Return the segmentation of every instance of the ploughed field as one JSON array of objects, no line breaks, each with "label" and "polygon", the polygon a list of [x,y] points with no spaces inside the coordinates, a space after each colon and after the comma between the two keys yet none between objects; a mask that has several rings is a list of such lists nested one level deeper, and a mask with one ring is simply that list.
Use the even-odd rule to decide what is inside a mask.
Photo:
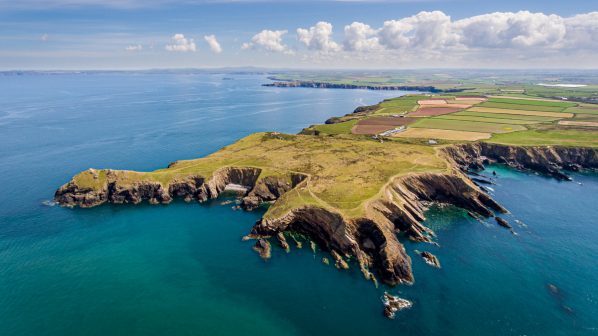
[{"label": "ploughed field", "polygon": [[385,135],[397,139],[422,139],[446,141],[474,141],[484,139],[503,141],[511,139],[516,142],[528,137],[516,134],[521,132],[532,135],[547,133],[561,134],[580,133],[584,139],[584,131],[598,130],[598,105],[551,99],[526,98],[522,97],[469,95],[458,96],[440,95],[419,95],[408,95],[392,99],[388,99],[376,105],[361,108],[327,125],[315,125],[305,130],[325,134]]}]

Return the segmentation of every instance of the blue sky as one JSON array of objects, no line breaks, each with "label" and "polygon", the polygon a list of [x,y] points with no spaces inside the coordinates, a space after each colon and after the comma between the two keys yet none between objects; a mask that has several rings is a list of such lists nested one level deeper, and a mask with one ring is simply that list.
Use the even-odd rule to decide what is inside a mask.
[{"label": "blue sky", "polygon": [[529,67],[592,68],[598,67],[598,1],[473,1],[469,0],[353,1],[284,1],[121,0],[0,0],[0,69],[122,69],[245,66],[308,68],[403,68],[458,67],[523,68]]}]

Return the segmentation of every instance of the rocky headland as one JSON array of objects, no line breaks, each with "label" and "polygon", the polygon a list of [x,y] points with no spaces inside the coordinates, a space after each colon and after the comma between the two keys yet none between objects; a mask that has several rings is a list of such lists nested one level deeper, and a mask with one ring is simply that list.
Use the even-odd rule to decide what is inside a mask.
[{"label": "rocky headland", "polygon": [[[289,248],[284,237],[288,233],[299,233],[309,238],[331,254],[336,266],[343,269],[349,267],[348,259],[353,259],[368,279],[378,279],[390,285],[414,282],[410,258],[397,237],[398,232],[415,241],[433,242],[434,232],[423,224],[426,210],[431,203],[452,204],[477,217],[491,217],[508,211],[495,201],[464,173],[473,170],[478,170],[491,163],[503,163],[517,169],[528,170],[567,180],[566,170],[598,169],[598,150],[590,148],[510,146],[479,142],[434,147],[398,144],[381,144],[370,139],[350,139],[324,138],[305,135],[283,135],[276,133],[255,134],[204,159],[177,162],[162,170],[148,173],[126,171],[90,169],[79,174],[55,192],[55,201],[64,206],[92,207],[105,203],[118,204],[148,202],[152,204],[167,204],[176,198],[199,202],[217,198],[230,184],[245,186],[248,190],[241,198],[241,207],[250,211],[264,204],[271,204],[262,219],[255,224],[245,238],[257,240],[255,248],[264,259],[270,256],[269,237],[276,237],[285,250]],[[360,189],[372,186],[372,194],[362,195]],[[250,157],[246,166],[238,157]],[[358,197],[362,197],[349,206],[345,204]],[[339,171],[342,164],[347,165],[347,171]],[[263,161],[251,160],[251,155],[258,157]],[[271,156],[264,161],[264,152]],[[285,155],[297,159],[291,162]]]}]

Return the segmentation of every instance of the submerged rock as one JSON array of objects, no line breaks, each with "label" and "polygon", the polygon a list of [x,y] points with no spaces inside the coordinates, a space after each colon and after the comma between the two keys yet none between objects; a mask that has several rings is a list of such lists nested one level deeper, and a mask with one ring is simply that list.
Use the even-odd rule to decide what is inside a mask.
[{"label": "submerged rock", "polygon": [[573,315],[576,313],[575,312],[571,307],[566,305],[562,291],[555,285],[551,283],[550,283],[546,285],[546,286],[551,296],[556,300],[559,305],[561,310],[568,315]]},{"label": "submerged rock", "polygon": [[492,181],[487,179],[481,178],[471,178],[473,181],[478,183],[485,184],[490,184],[488,185],[496,184]]},{"label": "submerged rock", "polygon": [[560,299],[561,297],[560,289],[555,285],[550,283],[546,286],[549,291],[550,294],[555,297]]},{"label": "submerged rock", "polygon": [[385,292],[382,299],[384,304],[384,315],[390,319],[394,319],[397,312],[412,307],[412,302],[408,300],[395,296],[389,294]]}]

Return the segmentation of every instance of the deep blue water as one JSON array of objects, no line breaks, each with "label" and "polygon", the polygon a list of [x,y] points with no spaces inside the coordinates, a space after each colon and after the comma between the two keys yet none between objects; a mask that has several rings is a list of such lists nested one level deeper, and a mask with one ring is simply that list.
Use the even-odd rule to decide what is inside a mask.
[{"label": "deep blue water", "polygon": [[[491,222],[479,223],[455,208],[431,209],[426,223],[437,231],[440,247],[404,242],[413,259],[416,284],[389,289],[414,302],[413,308],[399,313],[392,322],[383,317],[380,296],[388,287],[375,288],[354,266],[348,273],[326,265],[306,247],[287,253],[275,247],[271,261],[263,262],[242,239],[262,213],[234,211],[220,199],[201,205],[178,202],[165,206],[103,206],[91,209],[65,209],[41,204],[52,197],[54,190],[78,171],[91,167],[148,170],[164,167],[173,160],[201,157],[252,132],[270,130],[295,133],[304,127],[350,111],[358,105],[375,103],[398,92],[306,89],[281,89],[260,87],[266,78],[254,75],[121,74],[0,76],[0,213],[0,335],[234,335],[242,333],[267,335],[394,334],[435,335],[595,335],[598,331],[598,177],[574,174],[575,182],[564,182],[494,167],[499,176],[492,195],[513,213],[507,217],[515,227],[517,236]],[[416,249],[433,251],[444,266],[440,271],[427,266],[412,252]],[[548,283],[559,287],[559,295],[550,294]]]}]

